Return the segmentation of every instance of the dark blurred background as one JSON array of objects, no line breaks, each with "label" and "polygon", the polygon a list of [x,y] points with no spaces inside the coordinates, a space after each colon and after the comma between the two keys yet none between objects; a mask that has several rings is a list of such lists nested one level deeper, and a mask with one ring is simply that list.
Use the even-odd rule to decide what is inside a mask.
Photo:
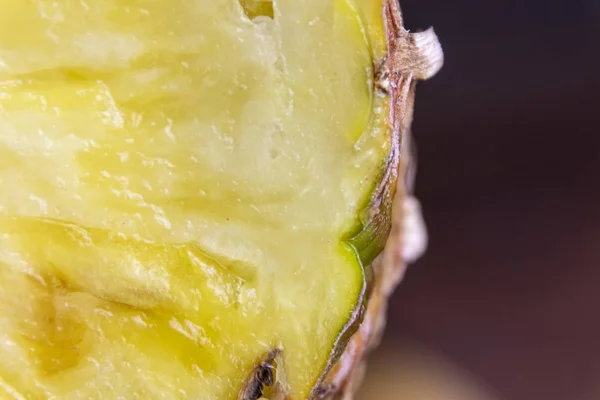
[{"label": "dark blurred background", "polygon": [[387,330],[382,347],[372,357],[362,399],[430,400],[420,391],[404,397],[400,390],[390,397],[374,395],[381,376],[388,374],[398,356],[419,345],[463,371],[501,400],[600,400],[600,0],[526,0],[496,1],[474,0],[401,0],[407,29],[414,31],[434,27],[445,51],[445,66],[435,78],[418,85],[413,129],[419,156],[417,195],[421,201],[430,236],[427,254],[410,268],[392,299]]}]

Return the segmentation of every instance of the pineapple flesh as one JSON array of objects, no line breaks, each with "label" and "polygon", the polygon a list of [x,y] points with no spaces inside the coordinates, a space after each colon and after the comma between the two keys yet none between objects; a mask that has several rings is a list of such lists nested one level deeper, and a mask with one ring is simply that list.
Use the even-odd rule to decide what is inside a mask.
[{"label": "pineapple flesh", "polygon": [[[274,377],[287,399],[308,399],[360,309],[367,286],[366,265],[380,249],[370,244],[386,239],[376,231],[365,233],[369,202],[383,175],[391,148],[388,99],[375,93],[376,62],[386,54],[381,0],[277,0],[273,2],[226,0],[0,0],[0,399],[254,399],[268,394],[270,381],[256,380],[254,370],[277,348],[279,356]],[[361,246],[351,241],[358,233]]]}]

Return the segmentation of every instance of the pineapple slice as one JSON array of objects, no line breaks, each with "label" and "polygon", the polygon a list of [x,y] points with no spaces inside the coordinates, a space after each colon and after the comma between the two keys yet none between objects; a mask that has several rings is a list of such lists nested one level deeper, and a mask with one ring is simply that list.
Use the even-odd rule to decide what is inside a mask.
[{"label": "pineapple slice", "polygon": [[313,396],[360,321],[370,278],[368,266],[382,249],[390,229],[390,212],[398,162],[398,128],[390,125],[390,93],[378,87],[379,68],[388,52],[382,0],[170,0],[0,0],[0,329],[0,398],[19,399],[256,399],[260,397],[302,399]]}]

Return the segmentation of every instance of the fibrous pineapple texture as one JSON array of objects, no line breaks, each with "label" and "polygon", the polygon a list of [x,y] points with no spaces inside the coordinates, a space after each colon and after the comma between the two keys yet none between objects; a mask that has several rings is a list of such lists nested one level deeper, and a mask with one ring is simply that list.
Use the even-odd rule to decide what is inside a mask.
[{"label": "fibrous pineapple texture", "polygon": [[20,399],[256,399],[260,397],[300,399],[311,397],[360,321],[370,278],[368,265],[381,250],[390,228],[389,195],[382,196],[381,185],[395,185],[397,135],[390,123],[390,96],[377,88],[378,72],[387,50],[381,0],[281,0],[270,2],[226,0],[0,0],[0,397]]}]

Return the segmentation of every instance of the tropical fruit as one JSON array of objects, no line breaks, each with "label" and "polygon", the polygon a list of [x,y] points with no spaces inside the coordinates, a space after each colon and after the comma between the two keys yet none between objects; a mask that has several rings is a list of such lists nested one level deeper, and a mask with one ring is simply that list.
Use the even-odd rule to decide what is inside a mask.
[{"label": "tropical fruit", "polygon": [[401,140],[410,125],[415,80],[429,78],[441,65],[441,51],[432,31],[412,35],[403,30],[398,5],[391,0],[57,0],[0,0],[0,399],[307,399],[346,393],[374,331],[403,260],[398,250],[401,225],[392,227],[392,207],[400,166]]}]

